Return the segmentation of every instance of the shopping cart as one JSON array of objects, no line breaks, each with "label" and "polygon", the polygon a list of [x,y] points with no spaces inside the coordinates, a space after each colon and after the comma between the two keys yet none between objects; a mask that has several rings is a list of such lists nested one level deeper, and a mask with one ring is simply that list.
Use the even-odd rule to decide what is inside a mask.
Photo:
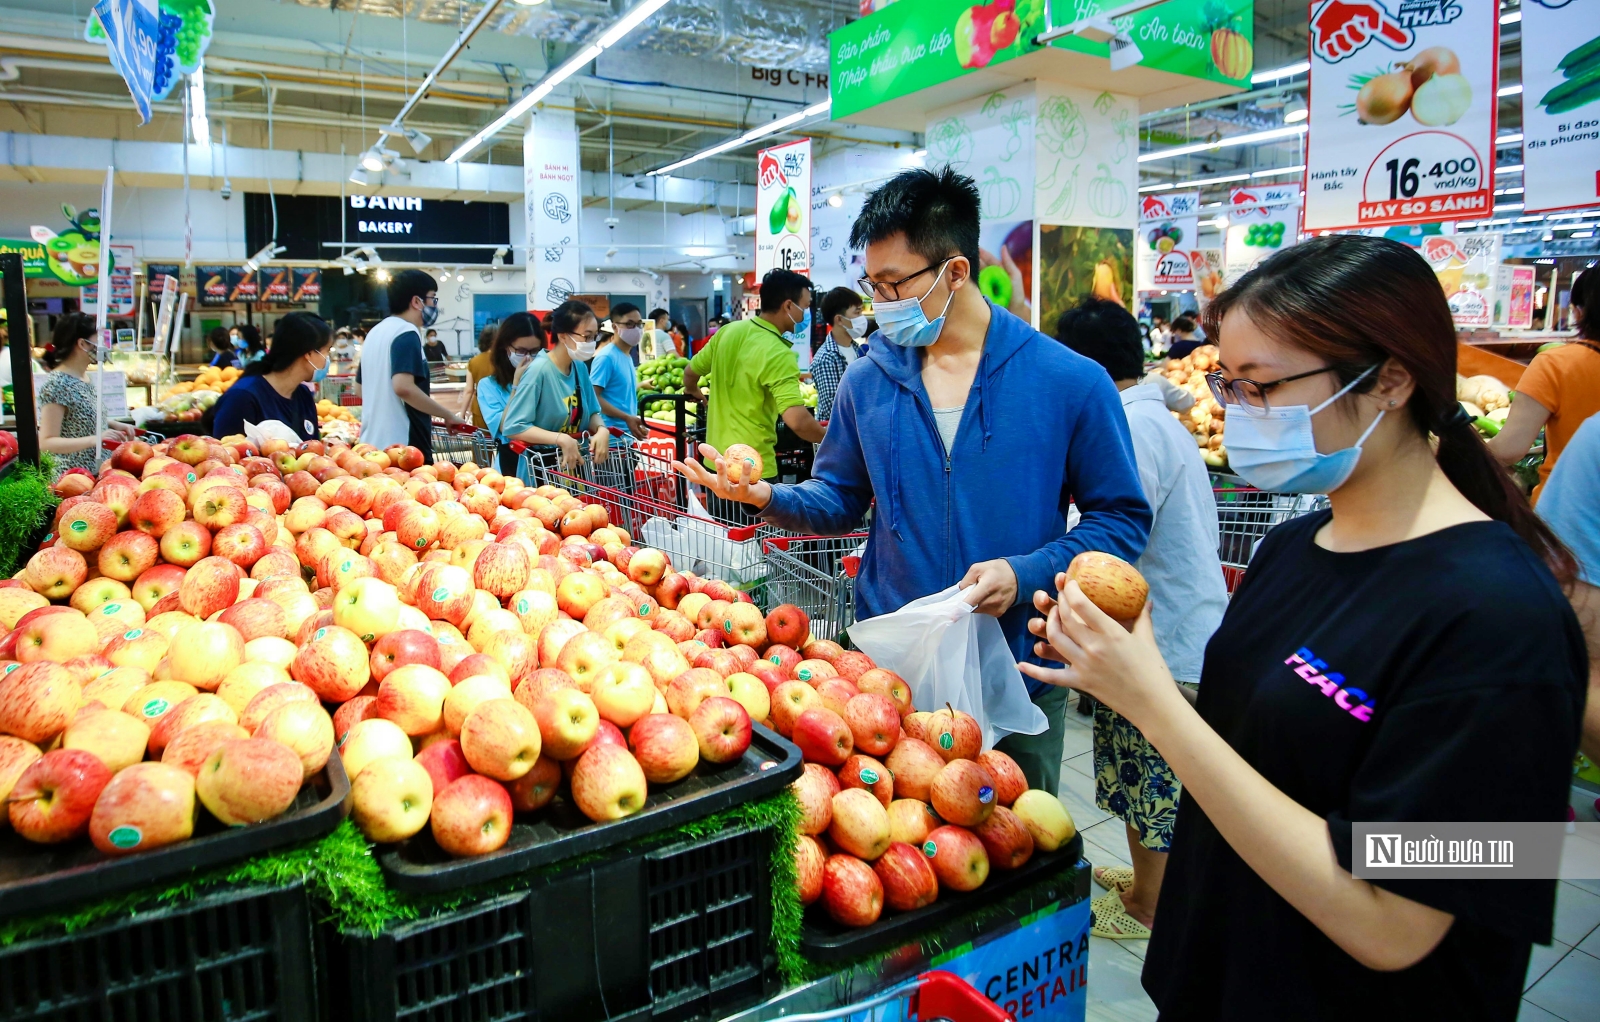
[{"label": "shopping cart", "polygon": [[1327,498],[1321,495],[1269,493],[1245,487],[1214,487],[1219,529],[1219,557],[1230,596],[1236,589],[1261,539],[1274,527],[1284,522],[1327,506]]},{"label": "shopping cart", "polygon": [[784,1022],[1015,1022],[1015,1017],[985,997],[963,979],[950,972],[937,970],[924,973],[862,1002],[829,1011],[784,1016]]},{"label": "shopping cart", "polygon": [[854,621],[853,588],[867,536],[865,532],[836,537],[807,537],[773,536],[763,541],[767,570],[766,594],[771,605],[792,604],[804,610],[810,619],[812,632],[819,637],[837,640]]},{"label": "shopping cart", "polygon": [[436,421],[432,426],[431,441],[435,458],[442,457],[457,464],[472,462],[480,467],[498,469],[498,445],[490,433],[465,424],[447,426]]}]

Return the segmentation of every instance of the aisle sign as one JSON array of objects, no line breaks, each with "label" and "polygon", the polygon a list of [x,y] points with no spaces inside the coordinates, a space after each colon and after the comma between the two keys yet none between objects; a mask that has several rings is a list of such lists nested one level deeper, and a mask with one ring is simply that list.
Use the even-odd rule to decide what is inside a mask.
[{"label": "aisle sign", "polygon": [[552,309],[571,298],[581,285],[582,273],[579,227],[581,204],[579,196],[580,161],[577,130],[573,113],[547,107],[539,109],[530,119],[524,138],[524,198],[526,234],[528,242],[526,299],[529,309]]},{"label": "aisle sign", "polygon": [[1145,195],[1140,199],[1139,228],[1135,246],[1135,290],[1193,290],[1196,285],[1196,262],[1199,257],[1194,248],[1197,238],[1200,194],[1198,190]]},{"label": "aisle sign", "polygon": [[1231,188],[1225,246],[1225,279],[1231,283],[1269,256],[1297,242],[1300,216],[1301,184],[1296,182],[1290,184]]},{"label": "aisle sign", "polygon": [[1489,217],[1493,206],[1493,170],[1498,74],[1498,3],[1494,0],[1319,0],[1310,10],[1310,129],[1307,135],[1306,231]]},{"label": "aisle sign", "polygon": [[1439,235],[1424,237],[1418,250],[1434,270],[1447,299],[1455,324],[1459,327],[1488,327],[1494,322],[1494,298],[1498,288],[1502,236],[1499,232],[1467,235]]},{"label": "aisle sign", "polygon": [[758,282],[772,269],[779,268],[805,273],[810,270],[810,220],[812,165],[811,140],[803,140],[762,150],[757,153],[756,238],[755,276]]},{"label": "aisle sign", "polygon": [[1600,197],[1600,14],[1593,0],[1524,0],[1522,7],[1522,98],[1525,212],[1558,210],[1594,204]]}]

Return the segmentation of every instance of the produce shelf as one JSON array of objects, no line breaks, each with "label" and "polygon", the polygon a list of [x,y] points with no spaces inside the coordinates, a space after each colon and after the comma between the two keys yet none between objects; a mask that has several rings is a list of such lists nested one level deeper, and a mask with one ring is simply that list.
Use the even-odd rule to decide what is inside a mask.
[{"label": "produce shelf", "polygon": [[500,1022],[510,1020],[648,1019],[669,1022],[719,1018],[773,995],[779,987],[772,941],[770,862],[777,834],[771,828],[746,828],[653,850],[620,855],[538,877],[530,890],[479,901],[420,921],[391,926],[378,934],[323,926],[318,936],[326,1018],[340,1022],[379,1022],[448,1019],[452,1022]]},{"label": "produce shelf", "polygon": [[515,821],[508,842],[497,851],[467,859],[452,859],[436,844],[429,829],[379,855],[387,880],[398,890],[420,893],[444,892],[494,880],[583,855],[604,851],[781,791],[802,773],[800,751],[790,742],[758,724],[752,728],[752,743],[740,760],[720,766],[702,762],[686,779],[650,789],[645,810],[617,821],[593,823],[562,795],[530,819]]},{"label": "produce shelf", "polygon": [[302,1022],[316,1017],[315,984],[313,980],[311,911],[304,888],[299,883],[277,888],[243,888],[201,897],[178,906],[152,910],[70,934],[34,937],[0,949],[0,1022],[46,1019],[116,1020],[122,1022]]},{"label": "produce shelf", "polygon": [[331,756],[326,767],[303,785],[291,809],[271,821],[244,827],[227,827],[206,813],[199,814],[194,838],[148,852],[113,858],[98,851],[86,838],[60,845],[42,846],[27,841],[8,828],[0,833],[0,919],[40,913],[136,890],[179,878],[189,871],[244,860],[261,853],[330,834],[346,816],[350,786],[338,754]]}]

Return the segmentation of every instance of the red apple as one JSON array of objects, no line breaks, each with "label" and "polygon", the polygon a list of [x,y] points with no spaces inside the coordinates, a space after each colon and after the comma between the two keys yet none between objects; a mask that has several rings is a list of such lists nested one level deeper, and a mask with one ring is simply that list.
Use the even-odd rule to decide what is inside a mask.
[{"label": "red apple", "polygon": [[646,780],[652,784],[670,784],[684,778],[697,764],[700,757],[698,739],[688,720],[669,714],[647,714],[633,725],[628,734],[629,744],[644,773]]},{"label": "red apple", "polygon": [[665,697],[670,712],[687,720],[704,700],[715,697],[727,697],[728,690],[722,677],[714,671],[704,668],[692,668],[673,679],[666,688]]},{"label": "red apple", "polygon": [[891,842],[887,850],[873,865],[873,869],[883,886],[885,904],[897,911],[909,911],[930,905],[937,900],[938,880],[929,858],[918,848],[903,842]]},{"label": "red apple", "polygon": [[850,701],[861,693],[853,684],[838,677],[828,677],[814,684],[824,707],[843,717]]},{"label": "red apple", "polygon": [[806,761],[836,767],[844,763],[853,750],[853,737],[847,724],[839,714],[819,706],[802,711],[792,727],[792,739],[799,748]]},{"label": "red apple", "polygon": [[37,745],[44,745],[66,728],[71,721],[80,701],[81,689],[68,670],[58,663],[41,659],[0,675],[0,731],[23,739]]},{"label": "red apple", "polygon": [[810,621],[804,610],[792,604],[782,604],[772,610],[765,619],[765,630],[767,638],[773,643],[792,649],[796,649],[803,645],[810,632]]},{"label": "red apple", "polygon": [[341,703],[359,694],[371,677],[368,651],[361,639],[349,630],[332,625],[318,626],[290,665],[290,674],[297,681],[309,686],[322,699],[330,703]]},{"label": "red apple", "polygon": [[507,786],[514,808],[520,812],[533,812],[545,807],[555,796],[562,778],[562,764],[542,754],[529,772]]},{"label": "red apple", "polygon": [[467,857],[485,854],[502,848],[510,836],[513,816],[512,800],[504,786],[487,777],[471,773],[456,780],[434,795],[430,823],[434,839],[444,851],[455,857]]},{"label": "red apple", "polygon": [[418,664],[436,669],[440,669],[440,646],[431,634],[415,629],[401,629],[381,635],[374,644],[369,659],[371,679],[380,682],[394,669],[411,664]]},{"label": "red apple", "polygon": [[87,578],[88,568],[83,554],[65,547],[51,546],[34,553],[26,565],[24,578],[35,591],[51,599],[66,599]]},{"label": "red apple", "polygon": [[738,701],[724,695],[705,699],[690,715],[689,722],[698,740],[700,757],[707,762],[719,764],[737,761],[751,744],[752,724],[748,713]]},{"label": "red apple", "polygon": [[862,927],[875,923],[881,915],[884,898],[883,886],[871,867],[855,856],[835,854],[829,857],[825,862],[822,901],[830,917],[843,926]]},{"label": "red apple", "polygon": [[977,763],[989,772],[994,781],[997,806],[1010,807],[1028,787],[1027,780],[1020,767],[1010,756],[997,750],[988,750],[979,754],[976,758]]},{"label": "red apple", "polygon": [[996,806],[990,818],[974,829],[982,844],[992,866],[997,869],[1016,869],[1026,863],[1033,853],[1034,845],[1029,829],[1015,813],[1003,806]]},{"label": "red apple", "polygon": [[893,795],[893,777],[881,762],[869,756],[853,753],[837,771],[842,788],[859,788],[869,791],[887,808],[891,803]]},{"label": "red apple", "polygon": [[987,878],[990,866],[984,845],[973,832],[963,827],[948,825],[937,828],[930,832],[923,845],[923,852],[931,861],[940,885],[958,891],[971,891],[981,886]]},{"label": "red apple", "polygon": [[863,673],[856,680],[857,687],[863,692],[884,695],[894,702],[902,718],[913,711],[912,695],[909,685],[898,675],[891,671],[881,668],[874,668]]},{"label": "red apple", "polygon": [[148,613],[157,601],[164,596],[178,592],[185,572],[183,567],[173,564],[157,564],[138,576],[130,588],[132,598]]},{"label": "red apple", "polygon": [[353,698],[340,705],[333,715],[336,743],[342,743],[346,734],[357,722],[377,717],[375,694]]},{"label": "red apple", "polygon": [[117,529],[117,515],[112,509],[100,503],[87,499],[77,503],[68,511],[61,515],[57,523],[57,531],[64,546],[82,553],[88,553],[97,550],[115,534]]},{"label": "red apple", "polygon": [[243,573],[236,564],[224,557],[212,556],[204,558],[189,568],[179,589],[179,603],[183,610],[203,620],[236,602]]},{"label": "red apple", "polygon": [[573,767],[571,785],[574,802],[585,815],[596,822],[619,819],[644,809],[647,792],[647,782],[640,764],[626,748],[598,742],[584,752]]},{"label": "red apple", "polygon": [[775,730],[785,737],[792,738],[797,723],[802,714],[814,708],[822,709],[821,698],[811,686],[803,682],[785,681],[774,688],[771,693],[771,721]]},{"label": "red apple", "polygon": [[785,644],[775,644],[768,647],[763,655],[765,659],[776,666],[785,677],[793,678],[792,669],[803,660],[797,651]]},{"label": "red apple", "polygon": [[971,760],[952,760],[943,767],[935,777],[930,787],[930,801],[938,815],[949,823],[967,827],[977,827],[989,818],[995,807],[996,796],[993,777],[982,766]]},{"label": "red apple", "polygon": [[89,832],[94,846],[103,854],[118,855],[151,850],[185,840],[192,836],[195,816],[196,785],[194,775],[179,766],[167,763],[144,762],[131,765],[118,773],[102,791],[90,817]]},{"label": "red apple", "polygon": [[935,778],[945,765],[943,758],[932,747],[914,738],[903,737],[887,757],[885,764],[893,775],[897,794],[924,802],[930,801],[930,789]]},{"label": "red apple", "polygon": [[47,752],[24,769],[8,797],[10,823],[18,835],[36,843],[47,844],[64,842],[87,832],[96,800],[112,778],[112,772],[96,755],[80,749],[59,749]]},{"label": "red apple", "polygon": [[445,739],[428,745],[414,757],[415,761],[425,769],[431,779],[433,792],[441,792],[456,780],[473,772],[461,748],[459,741],[455,739]]},{"label": "red apple", "polygon": [[528,772],[539,757],[542,745],[540,728],[532,712],[513,699],[503,698],[483,701],[467,716],[462,725],[460,739],[463,751],[472,767],[479,772],[500,781],[512,781]]},{"label": "red apple", "polygon": [[802,815],[799,825],[801,833],[815,835],[825,833],[832,821],[832,799],[841,789],[836,776],[820,764],[806,763],[801,776],[791,785],[802,808]]},{"label": "red apple", "polygon": [[861,693],[851,698],[846,705],[843,716],[851,730],[856,750],[881,758],[889,754],[901,737],[901,721],[895,705],[885,696],[873,693]]},{"label": "red apple", "polygon": [[795,859],[797,891],[801,905],[809,905],[822,896],[824,868],[827,855],[817,838],[802,834],[797,837],[795,848]]}]

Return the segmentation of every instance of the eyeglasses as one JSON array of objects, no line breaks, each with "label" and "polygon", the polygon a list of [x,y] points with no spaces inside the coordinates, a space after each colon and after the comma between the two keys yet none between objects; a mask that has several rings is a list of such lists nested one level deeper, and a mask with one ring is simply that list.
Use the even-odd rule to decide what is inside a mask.
[{"label": "eyeglasses", "polygon": [[951,256],[937,263],[932,264],[912,274],[893,282],[877,282],[865,277],[858,278],[858,283],[861,291],[872,294],[876,298],[883,301],[894,301],[900,299],[899,288],[920,276],[940,269],[955,257]]},{"label": "eyeglasses", "polygon": [[1254,416],[1264,416],[1270,409],[1267,394],[1270,390],[1287,383],[1336,370],[1338,366],[1328,366],[1263,383],[1241,378],[1230,380],[1225,379],[1220,371],[1205,374],[1205,379],[1215,400],[1224,406],[1237,405],[1244,413]]}]

